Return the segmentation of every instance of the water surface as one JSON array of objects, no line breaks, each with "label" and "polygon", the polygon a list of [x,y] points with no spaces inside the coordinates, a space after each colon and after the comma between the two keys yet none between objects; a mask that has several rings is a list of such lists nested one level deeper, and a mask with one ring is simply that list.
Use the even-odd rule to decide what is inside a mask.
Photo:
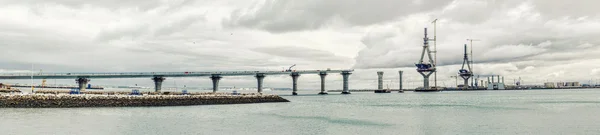
[{"label": "water surface", "polygon": [[600,134],[600,90],[531,90],[527,91],[483,91],[459,92],[416,93],[412,92],[379,94],[371,93],[354,93],[350,95],[342,95],[332,92],[328,96],[316,95],[317,91],[301,91],[299,96],[291,96],[289,91],[276,92],[292,102],[282,103],[196,106],[160,107],[89,108],[62,108],[38,109],[0,108],[0,128],[3,134],[103,134],[137,134],[141,135],[158,134],[275,134],[309,135],[322,134],[344,135],[351,134],[376,134],[380,135],[405,134],[594,134]]}]

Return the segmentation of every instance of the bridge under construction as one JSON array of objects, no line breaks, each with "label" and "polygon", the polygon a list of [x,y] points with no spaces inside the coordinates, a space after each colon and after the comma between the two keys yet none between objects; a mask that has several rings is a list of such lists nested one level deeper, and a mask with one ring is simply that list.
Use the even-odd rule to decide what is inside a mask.
[{"label": "bridge under construction", "polygon": [[85,91],[87,84],[90,80],[95,78],[99,79],[122,78],[149,78],[154,81],[156,93],[161,91],[162,83],[167,77],[207,77],[211,78],[213,86],[213,92],[217,92],[219,89],[219,83],[220,79],[226,76],[254,76],[257,80],[257,88],[259,93],[262,93],[263,80],[266,76],[273,75],[291,75],[293,84],[292,82],[293,95],[297,95],[297,81],[301,74],[318,74],[321,79],[321,90],[318,94],[327,94],[327,90],[325,88],[325,77],[330,73],[340,73],[343,78],[342,94],[351,94],[348,90],[348,80],[353,71],[354,70],[296,70],[274,71],[227,71],[205,72],[110,72],[66,73],[8,73],[0,74],[0,79],[74,79],[78,84],[79,91]]}]

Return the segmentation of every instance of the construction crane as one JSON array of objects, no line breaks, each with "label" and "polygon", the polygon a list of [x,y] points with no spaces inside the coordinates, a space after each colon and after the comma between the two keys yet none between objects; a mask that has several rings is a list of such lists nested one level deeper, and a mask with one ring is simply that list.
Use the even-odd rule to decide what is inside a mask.
[{"label": "construction crane", "polygon": [[295,67],[297,65],[295,64],[291,66],[285,71],[287,72],[291,72],[292,70],[291,71],[292,67]]},{"label": "construction crane", "polygon": [[[476,73],[473,71],[474,67],[473,63],[474,64],[473,60],[474,62],[473,51],[473,41],[482,41],[478,39],[467,39],[465,40],[470,41],[470,54],[471,58],[470,56],[471,60],[470,62],[473,66],[473,67],[470,71],[474,74]],[[477,82],[473,79],[475,78],[471,78],[472,80],[471,85],[473,85],[473,82]]]},{"label": "construction crane", "polygon": [[[432,64],[437,65],[437,49],[436,45],[437,43],[436,28],[437,30],[436,26],[437,22],[438,19],[436,19],[433,21],[432,22],[434,26],[434,38],[431,40],[434,41],[434,50],[431,52],[434,53],[434,63]],[[434,86],[437,90],[438,85],[437,84],[437,71],[434,71]]]}]

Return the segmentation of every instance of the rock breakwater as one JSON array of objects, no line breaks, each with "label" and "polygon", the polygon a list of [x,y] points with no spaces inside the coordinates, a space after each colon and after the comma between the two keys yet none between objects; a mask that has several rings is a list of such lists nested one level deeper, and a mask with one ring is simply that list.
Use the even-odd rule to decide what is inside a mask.
[{"label": "rock breakwater", "polygon": [[[80,94],[87,94],[108,95],[128,95],[133,93],[129,91],[81,91]],[[159,92],[143,91],[138,93],[141,95],[184,95],[184,93],[182,92]],[[68,94],[72,91],[68,90],[37,90],[33,93],[40,94]],[[203,92],[188,92],[190,93],[185,93],[185,95],[230,95],[233,93],[223,93]],[[241,95],[255,95],[258,93],[241,93]]]},{"label": "rock breakwater", "polygon": [[131,95],[106,95],[84,94],[76,94],[72,95],[66,94],[36,94],[16,95],[13,94],[9,95],[0,95],[0,108],[56,108],[79,107],[123,107],[146,106],[173,106],[196,105],[227,104],[261,103],[272,102],[290,102],[280,96],[274,95],[248,94],[244,95],[209,94],[197,95],[145,95],[141,96]]}]

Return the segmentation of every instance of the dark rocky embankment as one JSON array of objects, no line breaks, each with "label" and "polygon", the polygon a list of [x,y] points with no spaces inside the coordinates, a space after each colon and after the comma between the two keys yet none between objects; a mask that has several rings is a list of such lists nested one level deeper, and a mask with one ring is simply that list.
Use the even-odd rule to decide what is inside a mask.
[{"label": "dark rocky embankment", "polygon": [[258,94],[252,95],[227,95],[223,94],[205,95],[145,95],[141,96],[131,95],[89,95],[85,94],[79,95],[55,94],[32,94],[28,95],[0,95],[0,108],[56,108],[79,107],[123,107],[146,106],[174,106],[197,105],[228,104],[260,103],[273,102],[289,102],[288,100],[276,95],[262,95]]}]

